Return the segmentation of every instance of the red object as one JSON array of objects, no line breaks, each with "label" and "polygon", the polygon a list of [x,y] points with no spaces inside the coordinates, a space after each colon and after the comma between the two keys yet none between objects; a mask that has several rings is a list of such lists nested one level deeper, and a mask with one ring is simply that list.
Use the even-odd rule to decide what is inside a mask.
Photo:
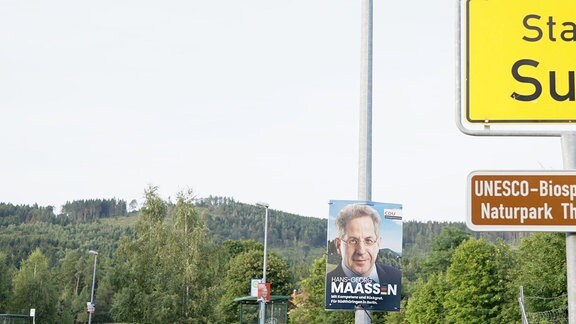
[{"label": "red object", "polygon": [[264,283],[258,283],[258,295],[257,299],[260,300],[264,299],[266,302],[270,302],[271,292],[271,284],[268,282]]}]

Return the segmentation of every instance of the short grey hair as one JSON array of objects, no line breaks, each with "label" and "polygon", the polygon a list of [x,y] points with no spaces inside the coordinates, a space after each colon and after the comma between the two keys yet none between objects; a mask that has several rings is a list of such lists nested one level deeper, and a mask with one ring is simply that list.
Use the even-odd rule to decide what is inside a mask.
[{"label": "short grey hair", "polygon": [[356,218],[361,217],[367,216],[371,218],[373,222],[376,234],[378,237],[381,220],[380,216],[377,211],[373,208],[367,205],[359,204],[350,204],[341,209],[337,216],[336,221],[336,226],[340,237],[344,236],[347,223],[351,220]]}]

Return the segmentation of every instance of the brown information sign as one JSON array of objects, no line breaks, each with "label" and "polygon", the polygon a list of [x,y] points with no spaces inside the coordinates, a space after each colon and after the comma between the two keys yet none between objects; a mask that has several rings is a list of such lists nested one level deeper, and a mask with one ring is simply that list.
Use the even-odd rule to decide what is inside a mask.
[{"label": "brown information sign", "polygon": [[468,178],[468,204],[467,227],[474,231],[543,231],[576,232],[576,171],[473,171]]}]

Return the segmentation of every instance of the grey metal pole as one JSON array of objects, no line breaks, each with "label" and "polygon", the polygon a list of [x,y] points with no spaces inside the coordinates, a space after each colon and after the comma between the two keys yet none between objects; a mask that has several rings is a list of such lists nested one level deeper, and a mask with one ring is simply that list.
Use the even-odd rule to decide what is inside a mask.
[{"label": "grey metal pole", "polygon": [[359,161],[358,196],[359,200],[371,200],[372,159],[372,54],[373,48],[372,44],[373,14],[373,0],[362,0],[361,50],[361,71],[360,104],[360,124],[359,149],[360,147]]},{"label": "grey metal pole", "polygon": [[[256,204],[259,206],[265,207],[265,213],[264,236],[264,241],[263,270],[262,283],[266,284],[266,278],[267,256],[267,238],[268,216],[268,210],[269,204],[267,203],[260,202]],[[262,296],[260,303],[260,319],[259,324],[265,324],[266,307],[266,303],[265,296]],[[268,294],[271,292],[267,292]]]},{"label": "grey metal pole", "polygon": [[[576,233],[566,233],[566,252],[567,274],[568,311],[569,324],[576,324]],[[566,133],[561,136],[564,169],[571,170],[576,169],[576,133]]]},{"label": "grey metal pole", "polygon": [[[94,261],[93,274],[91,292],[91,297],[90,302],[92,307],[94,304],[94,290],[96,273],[96,269],[98,252],[91,250],[88,252],[93,255],[94,255]],[[92,312],[89,312],[88,324],[91,324],[92,316]]]},{"label": "grey metal pole", "polygon": [[520,292],[519,303],[521,311],[522,319],[522,324],[529,324],[527,318],[524,305],[524,299],[523,286],[520,286]]},{"label": "grey metal pole", "polygon": [[[373,41],[373,0],[362,0],[361,43],[361,67],[360,126],[359,159],[358,200],[371,200],[372,178],[372,63]],[[371,324],[371,313],[358,305],[355,309],[355,324]]]}]

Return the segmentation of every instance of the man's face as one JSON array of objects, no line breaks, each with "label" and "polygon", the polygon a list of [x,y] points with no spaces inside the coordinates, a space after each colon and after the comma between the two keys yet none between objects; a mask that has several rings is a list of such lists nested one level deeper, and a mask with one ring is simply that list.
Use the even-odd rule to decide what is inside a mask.
[{"label": "man's face", "polygon": [[[380,239],[376,234],[375,228],[372,220],[368,215],[351,219],[346,226],[344,235],[342,239],[338,238],[335,239],[335,244],[338,252],[341,256],[344,263],[349,269],[360,275],[368,275],[375,263],[379,250]],[[366,240],[376,241],[373,245],[369,246],[365,244]],[[355,241],[360,242],[355,245],[345,242],[352,242]]]}]

